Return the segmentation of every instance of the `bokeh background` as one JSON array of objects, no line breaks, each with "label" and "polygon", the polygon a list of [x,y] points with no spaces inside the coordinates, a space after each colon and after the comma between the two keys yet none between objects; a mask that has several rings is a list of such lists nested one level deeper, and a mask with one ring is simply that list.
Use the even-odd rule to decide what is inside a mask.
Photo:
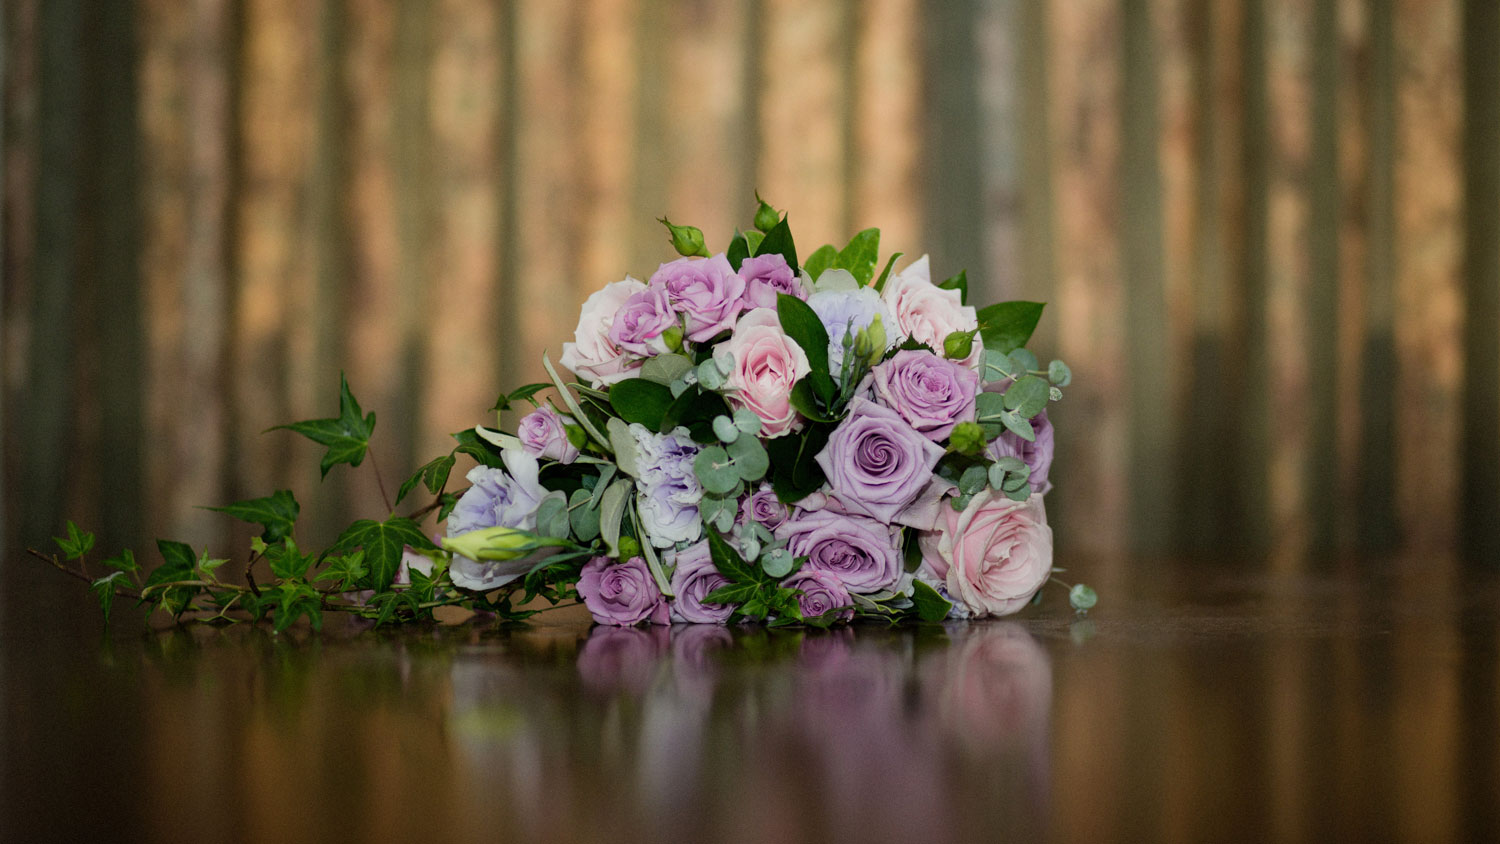
[{"label": "bokeh background", "polygon": [[329,539],[342,518],[381,511],[372,471],[337,468],[320,484],[315,449],[270,425],[334,413],[340,370],[378,420],[374,453],[389,485],[448,446],[447,433],[482,422],[500,390],[539,378],[541,350],[557,355],[590,291],[672,257],[658,215],[701,226],[719,249],[753,211],[755,189],[789,214],[803,252],[878,224],[885,251],[928,252],[940,277],[967,268],[978,302],[1022,297],[1050,303],[1033,347],[1072,364],[1076,383],[1059,409],[1057,487],[1049,501],[1063,565],[1090,557],[1105,583],[1131,559],[1196,553],[1276,568],[1351,565],[1390,554],[1493,563],[1500,555],[1500,8],[1489,0],[951,0],[583,0],[6,0],[4,7],[3,423],[7,549],[58,533],[67,514],[98,532],[105,551],[157,537],[238,544],[247,532],[195,507],[292,488],[304,505],[303,543]]}]

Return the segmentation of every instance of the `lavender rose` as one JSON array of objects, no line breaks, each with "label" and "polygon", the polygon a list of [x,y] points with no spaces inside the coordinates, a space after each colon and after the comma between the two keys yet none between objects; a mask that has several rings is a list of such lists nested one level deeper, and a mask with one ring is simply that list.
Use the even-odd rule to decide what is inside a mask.
[{"label": "lavender rose", "polygon": [[788,509],[775,494],[771,485],[763,482],[756,491],[741,502],[741,520],[749,522],[755,522],[772,531],[780,527],[790,516]]},{"label": "lavender rose", "polygon": [[957,423],[975,420],[976,395],[980,385],[979,376],[973,370],[930,352],[918,350],[902,350],[872,370],[876,398],[882,404],[896,411],[916,430],[933,441],[940,441],[948,437]]},{"label": "lavender rose", "polygon": [[768,254],[746,258],[742,263],[738,273],[745,283],[744,300],[746,309],[761,307],[776,308],[778,294],[792,295],[806,301],[808,294],[781,254]]},{"label": "lavender rose", "polygon": [[658,355],[669,351],[662,334],[676,323],[676,316],[664,292],[656,288],[648,288],[634,293],[624,302],[614,318],[609,331],[610,339],[623,350],[642,357]]},{"label": "lavender rose", "polygon": [[1021,459],[1031,471],[1028,478],[1032,491],[1043,496],[1053,488],[1049,480],[1050,468],[1053,460],[1055,443],[1053,428],[1044,410],[1031,420],[1035,436],[1035,442],[1029,442],[1008,430],[992,441],[985,452],[992,459],[1010,456]]},{"label": "lavender rose", "polygon": [[631,626],[644,622],[664,625],[669,623],[669,607],[643,559],[637,556],[625,561],[616,562],[607,557],[600,556],[591,559],[582,569],[577,586],[579,595],[597,623],[618,626]]},{"label": "lavender rose", "polygon": [[1042,497],[1034,494],[1024,502],[1013,501],[1003,494],[988,488],[975,495],[961,513],[948,508],[936,531],[922,533],[918,543],[923,555],[922,579],[935,578],[945,583],[947,594],[976,617],[1009,615],[1021,609],[1052,574],[1052,533],[1047,523]]},{"label": "lavender rose", "polygon": [[649,281],[650,287],[664,292],[673,309],[683,314],[686,321],[686,338],[694,342],[703,342],[711,339],[720,332],[731,329],[742,310],[745,281],[736,274],[723,253],[706,259],[683,258],[661,265]]},{"label": "lavender rose", "polygon": [[518,426],[517,435],[525,451],[535,457],[550,459],[566,464],[572,463],[579,455],[579,450],[567,438],[565,426],[574,423],[571,417],[562,415],[549,405],[543,405],[521,419]]},{"label": "lavender rose", "polygon": [[849,405],[850,411],[815,459],[827,477],[832,491],[844,507],[886,523],[894,522],[902,511],[931,482],[933,468],[944,453],[943,449],[908,425],[896,411],[856,397]]},{"label": "lavender rose", "polygon": [[848,608],[838,614],[839,620],[850,620],[853,616],[852,601],[846,588],[838,578],[829,572],[804,568],[780,583],[782,587],[801,590],[802,594],[798,597],[799,609],[804,618],[814,618],[840,607]]},{"label": "lavender rose", "polygon": [[734,606],[729,604],[705,603],[703,597],[730,582],[713,565],[707,541],[703,541],[676,553],[675,561],[676,567],[671,580],[675,598],[671,603],[672,620],[693,623],[723,624],[733,614]]},{"label": "lavender rose", "polygon": [[787,547],[794,556],[807,556],[804,570],[824,571],[837,577],[849,592],[874,593],[893,586],[901,574],[902,557],[899,545],[899,529],[861,516],[843,515],[824,510],[800,513],[776,530],[776,538],[786,540]]},{"label": "lavender rose", "polygon": [[627,299],[646,287],[638,280],[628,277],[622,281],[611,283],[588,297],[583,305],[573,341],[564,343],[560,363],[596,388],[631,377],[640,366],[639,360],[629,354],[610,338],[614,318]]}]

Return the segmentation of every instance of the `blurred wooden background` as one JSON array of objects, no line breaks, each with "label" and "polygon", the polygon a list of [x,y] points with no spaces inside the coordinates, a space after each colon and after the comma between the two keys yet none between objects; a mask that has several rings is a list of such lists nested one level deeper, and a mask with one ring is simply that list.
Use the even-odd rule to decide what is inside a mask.
[{"label": "blurred wooden background", "polygon": [[697,224],[720,246],[753,209],[753,189],[788,211],[804,251],[879,224],[885,251],[929,252],[940,276],[967,267],[980,301],[1022,297],[1050,302],[1035,347],[1071,363],[1077,382],[1060,409],[1058,485],[1049,500],[1062,558],[1208,550],[1286,568],[1345,549],[1500,555],[1500,5],[1486,0],[1072,0],[1046,3],[1017,0],[581,0],[117,0],[7,0],[4,7],[3,406],[7,548],[59,532],[65,514],[98,531],[106,551],[151,537],[240,542],[246,533],[194,507],[293,488],[304,505],[306,541],[326,540],[340,518],[382,510],[369,469],[338,468],[320,486],[314,449],[269,425],[333,413],[341,368],[366,408],[378,411],[376,456],[390,485],[443,449],[447,433],[482,421],[500,388],[537,379],[544,347],[557,356],[589,291],[671,257],[656,216]]}]

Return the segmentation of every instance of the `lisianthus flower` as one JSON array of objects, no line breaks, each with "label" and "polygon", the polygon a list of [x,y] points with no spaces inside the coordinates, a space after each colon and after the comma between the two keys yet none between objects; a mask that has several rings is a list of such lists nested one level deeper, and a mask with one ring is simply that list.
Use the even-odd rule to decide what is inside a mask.
[{"label": "lisianthus flower", "polygon": [[702,526],[698,505],[702,497],[702,489],[692,465],[699,449],[685,429],[679,428],[666,434],[656,434],[636,422],[629,427],[639,448],[638,461],[641,473],[638,485],[637,504],[643,530],[654,547],[667,548],[679,543],[695,541],[701,536]]},{"label": "lisianthus flower", "polygon": [[[446,534],[451,537],[486,528],[505,527],[534,531],[537,526],[536,512],[547,492],[539,483],[539,465],[535,457],[520,449],[503,450],[501,458],[505,468],[478,466],[470,470],[466,477],[472,486],[459,498],[446,522]],[[479,561],[455,554],[450,564],[450,578],[458,587],[479,591],[486,591],[508,583],[531,567],[523,561]],[[526,559],[535,559],[553,553],[555,549],[544,549]]]},{"label": "lisianthus flower", "polygon": [[856,334],[871,327],[877,316],[886,330],[886,342],[877,351],[882,354],[896,339],[894,330],[895,318],[890,308],[872,287],[860,287],[852,289],[827,289],[814,292],[806,301],[826,328],[829,339],[828,354],[830,373],[837,379],[842,371],[844,352],[843,340],[846,334]]}]

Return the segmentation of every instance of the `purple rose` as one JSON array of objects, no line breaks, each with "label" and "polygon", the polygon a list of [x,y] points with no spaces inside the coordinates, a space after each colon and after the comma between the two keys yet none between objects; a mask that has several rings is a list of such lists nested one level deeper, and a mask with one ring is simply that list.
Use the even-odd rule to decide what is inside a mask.
[{"label": "purple rose", "polygon": [[723,253],[706,259],[683,258],[661,265],[649,281],[650,288],[664,292],[673,309],[686,317],[686,338],[694,342],[706,341],[723,331],[731,329],[742,310],[745,281],[736,274]]},{"label": "purple rose", "polygon": [[894,410],[916,430],[933,441],[940,441],[948,437],[957,423],[975,420],[976,394],[980,387],[979,375],[971,369],[927,351],[919,350],[902,350],[872,370],[876,398],[881,404]]},{"label": "purple rose", "polygon": [[853,617],[852,601],[846,588],[836,576],[824,571],[805,568],[780,583],[782,587],[801,590],[802,594],[798,597],[799,609],[804,618],[815,618],[837,608],[847,608],[838,614],[838,619],[846,621]]},{"label": "purple rose", "polygon": [[623,304],[616,314],[609,330],[610,339],[621,349],[640,356],[651,356],[668,352],[666,343],[662,336],[663,332],[676,323],[676,316],[664,292],[660,289],[651,287],[632,294]]},{"label": "purple rose", "polygon": [[582,569],[577,585],[578,593],[598,624],[630,626],[643,622],[665,625],[669,623],[669,607],[642,558],[636,557],[620,562],[602,556],[591,559]]},{"label": "purple rose", "polygon": [[775,253],[746,258],[739,269],[739,276],[745,283],[744,297],[746,309],[759,307],[776,308],[778,294],[788,294],[803,300],[807,299],[808,293],[797,279],[782,255]]},{"label": "purple rose", "polygon": [[707,540],[677,552],[675,560],[676,567],[671,580],[676,599],[671,603],[672,620],[693,623],[723,624],[732,614],[735,606],[728,604],[704,603],[704,596],[730,582],[713,565]]},{"label": "purple rose", "polygon": [[933,468],[943,455],[944,450],[908,425],[896,411],[856,397],[850,404],[850,411],[815,459],[827,477],[832,491],[844,507],[887,523],[893,522],[931,481]]},{"label": "purple rose", "polygon": [[622,691],[639,694],[649,687],[667,655],[670,637],[668,629],[664,627],[644,629],[623,629],[616,627],[597,627],[590,630],[578,653],[576,665],[583,683],[586,687],[602,692],[613,693]]},{"label": "purple rose", "polygon": [[573,418],[561,415],[549,405],[543,405],[521,419],[517,431],[517,436],[526,452],[538,458],[547,458],[569,465],[579,456],[579,450],[567,438],[565,426],[573,423]]},{"label": "purple rose", "polygon": [[849,592],[873,593],[894,585],[901,574],[902,557],[899,545],[900,529],[861,516],[843,515],[824,510],[813,512],[803,512],[776,530],[776,538],[786,540],[789,551],[795,556],[808,558],[803,570],[824,571],[837,577]]},{"label": "purple rose", "polygon": [[787,506],[779,500],[770,484],[762,483],[755,493],[745,498],[741,504],[741,520],[756,522],[772,532],[780,527],[790,516]]},{"label": "purple rose", "polygon": [[1007,429],[989,444],[986,454],[993,460],[1008,456],[1021,459],[1031,471],[1028,479],[1033,492],[1044,495],[1052,489],[1049,479],[1050,468],[1054,454],[1054,432],[1045,410],[1030,420],[1035,434],[1035,441],[1030,443]]}]

